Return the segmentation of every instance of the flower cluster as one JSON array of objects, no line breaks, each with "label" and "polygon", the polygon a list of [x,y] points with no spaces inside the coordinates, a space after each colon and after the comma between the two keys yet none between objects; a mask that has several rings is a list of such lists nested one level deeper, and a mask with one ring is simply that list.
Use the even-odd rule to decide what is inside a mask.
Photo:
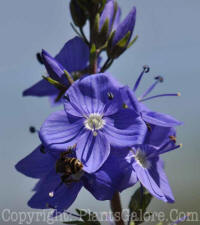
[{"label": "flower cluster", "polygon": [[[23,92],[23,96],[48,96],[53,104],[63,104],[63,110],[55,112],[46,119],[38,132],[41,143],[32,153],[17,163],[16,170],[30,177],[40,179],[33,190],[34,194],[28,203],[29,207],[42,209],[53,208],[57,213],[61,213],[73,203],[82,187],[86,188],[97,200],[111,200],[115,192],[120,192],[140,182],[152,195],[165,202],[174,202],[174,198],[164,170],[164,163],[160,157],[160,155],[178,148],[182,145],[176,144],[176,126],[181,125],[179,121],[168,115],[152,111],[144,105],[144,101],[165,96],[178,96],[178,93],[170,94],[164,94],[148,97],[150,93],[158,83],[164,81],[161,76],[156,77],[154,82],[141,97],[136,98],[136,91],[142,79],[143,75],[149,72],[150,68],[145,66],[132,89],[119,83],[113,76],[106,71],[113,61],[123,53],[135,40],[130,42],[136,19],[136,11],[135,6],[121,23],[120,21],[121,11],[114,0],[107,0],[106,5],[95,1],[91,4],[84,3],[79,0],[73,0],[70,4],[72,15],[75,25],[79,27],[82,35],[67,42],[58,54],[53,58],[47,51],[42,50],[40,58],[47,71],[47,76]],[[85,36],[82,28],[88,19],[92,25],[90,42]],[[103,51],[107,51],[108,59],[102,66],[100,54]],[[95,17],[88,12],[93,6],[93,14],[96,10]],[[79,11],[80,17],[76,16]]]}]

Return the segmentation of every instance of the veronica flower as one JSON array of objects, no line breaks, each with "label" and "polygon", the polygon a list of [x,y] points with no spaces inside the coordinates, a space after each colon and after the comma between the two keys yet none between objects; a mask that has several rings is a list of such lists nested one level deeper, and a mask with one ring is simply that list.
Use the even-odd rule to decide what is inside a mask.
[{"label": "veronica flower", "polygon": [[63,85],[64,90],[59,90],[44,79],[41,80],[23,92],[23,96],[40,96],[38,97],[48,96],[52,102],[58,101],[60,99],[60,95],[64,93],[69,86],[69,83],[65,75],[65,70],[70,73],[83,70],[88,66],[89,54],[89,50],[88,46],[84,43],[82,39],[77,36],[66,43],[59,53],[57,54],[55,58],[50,55],[46,50],[42,50],[42,59],[47,71],[49,77],[57,81]]},{"label": "veronica flower", "polygon": [[[91,175],[84,171],[84,167],[80,161],[75,158],[74,151],[70,153],[66,151],[58,154],[52,154],[52,152],[45,149],[40,144],[34,151],[19,162],[16,166],[17,170],[27,176],[34,178],[38,178],[39,180],[33,190],[35,192],[32,198],[29,200],[28,205],[33,208],[42,209],[52,208],[55,209],[54,216],[59,214],[68,209],[75,200],[82,187],[86,189],[98,200],[111,200],[114,193],[121,188],[126,188],[129,183],[124,179],[124,175],[130,173],[129,167],[132,166],[125,161],[121,162],[121,158],[128,153],[121,151],[113,151],[106,162],[101,169]],[[135,182],[137,181],[136,177],[131,182]]]},{"label": "veronica flower", "polygon": [[145,124],[139,115],[134,110],[122,108],[122,103],[120,100],[120,96],[119,89],[115,82],[105,74],[95,74],[76,81],[66,92],[64,103],[64,110],[52,114],[43,124],[40,131],[40,138],[45,147],[59,151],[65,150],[68,146],[77,145],[76,152],[77,158],[85,165],[85,171],[90,173],[94,172],[100,168],[109,156],[111,146],[115,148],[122,148],[142,143],[147,129]]},{"label": "veronica flower", "polygon": [[135,146],[132,148],[127,159],[132,165],[133,173],[135,177],[135,172],[138,179],[145,188],[154,196],[159,199],[164,201],[165,202],[173,203],[174,201],[174,197],[171,190],[167,177],[164,171],[164,164],[160,157],[161,154],[171,151],[180,147],[182,146],[180,145],[176,145],[172,147],[170,142],[172,141],[170,140],[160,148],[150,145],[146,144]]},{"label": "veronica flower", "polygon": [[177,96],[181,95],[179,93],[165,94],[156,95],[156,96],[147,97],[156,86],[158,83],[163,81],[163,78],[160,76],[156,77],[156,79],[154,83],[148,88],[142,96],[137,99],[135,95],[135,93],[140,83],[142,78],[145,73],[149,72],[149,68],[148,66],[144,66],[144,68],[142,72],[138,78],[134,86],[133,91],[127,86],[122,88],[121,89],[121,93],[123,100],[127,106],[128,107],[132,108],[140,114],[144,121],[151,126],[151,124],[163,127],[173,127],[183,124],[169,115],[152,111],[146,107],[143,103],[145,101],[156,98],[160,97],[169,96]]}]

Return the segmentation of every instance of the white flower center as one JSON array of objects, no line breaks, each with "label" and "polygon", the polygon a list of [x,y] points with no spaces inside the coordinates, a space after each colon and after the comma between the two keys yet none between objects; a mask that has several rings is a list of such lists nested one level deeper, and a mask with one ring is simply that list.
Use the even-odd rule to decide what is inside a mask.
[{"label": "white flower center", "polygon": [[151,167],[151,163],[147,158],[145,154],[141,149],[137,149],[135,156],[134,156],[137,163],[142,167],[148,169]]},{"label": "white flower center", "polygon": [[86,118],[84,122],[85,128],[89,130],[93,131],[93,135],[96,136],[97,134],[96,130],[99,130],[103,128],[105,124],[105,120],[101,117],[103,116],[97,113],[93,113],[89,115],[90,116]]}]

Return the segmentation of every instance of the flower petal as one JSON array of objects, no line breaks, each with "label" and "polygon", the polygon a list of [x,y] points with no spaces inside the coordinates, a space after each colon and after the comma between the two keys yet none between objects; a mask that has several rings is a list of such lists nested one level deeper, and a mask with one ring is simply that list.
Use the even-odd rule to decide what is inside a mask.
[{"label": "flower petal", "polygon": [[70,122],[70,118],[67,115],[65,111],[60,111],[55,113],[54,113],[48,117],[48,118],[43,124],[40,130],[40,138],[43,144],[49,148],[54,149],[66,150],[68,146],[71,146],[77,143],[83,129],[83,122],[82,118],[76,118],[76,120]]},{"label": "flower petal", "polygon": [[161,200],[165,202],[171,202],[164,192],[164,191],[168,193],[170,189],[170,187],[166,185],[166,177],[163,177],[163,171],[159,171],[160,167],[158,169],[157,165],[159,160],[158,158],[153,158],[155,159],[151,161],[151,168],[149,169],[142,168],[137,162],[133,163],[133,167],[135,170],[138,177],[138,178],[142,184],[152,195]]},{"label": "flower petal", "polygon": [[125,87],[120,88],[120,92],[121,94],[122,100],[128,107],[129,108],[135,110],[139,115],[141,111],[141,102],[140,104],[133,92],[128,86],[123,86]]},{"label": "flower petal", "polygon": [[57,55],[55,58],[63,67],[67,69],[67,71],[72,72],[79,71],[85,69],[88,63],[89,59],[89,48],[80,37],[75,37],[66,43],[59,53]]},{"label": "flower petal", "polygon": [[46,153],[47,154],[42,153],[40,149],[41,149],[41,145],[40,145],[31,153],[23,159],[17,163],[15,167],[18,171],[27,176],[34,178],[40,178],[46,175],[54,166],[55,162],[55,158],[51,155]]},{"label": "flower petal", "polygon": [[58,94],[58,89],[57,89],[47,81],[43,79],[41,80],[29,88],[27,89],[23,92],[23,96],[36,96],[41,97],[46,96],[50,96]]},{"label": "flower petal", "polygon": [[146,132],[147,129],[145,124],[143,120],[135,113],[135,111],[128,109],[124,109],[113,115],[105,118],[106,122],[106,123],[103,129],[108,140],[110,144],[114,147],[130,147],[133,145],[140,144],[143,142]]},{"label": "flower petal", "polygon": [[93,136],[93,133],[90,131],[86,131],[85,133],[80,139],[77,145],[76,152],[77,158],[83,163],[84,167],[84,171],[89,172],[87,173],[92,173],[96,171],[101,167],[108,157],[110,153],[110,146],[107,140],[103,134],[102,135],[101,131],[97,131],[97,136]]},{"label": "flower petal", "polygon": [[[150,128],[151,130],[147,132],[144,143],[146,144],[153,145],[159,147],[160,147],[164,145],[168,142],[170,141],[170,136],[176,136],[176,132],[174,128],[168,127],[163,127],[154,125],[150,125]],[[173,142],[170,143],[173,145]]]},{"label": "flower petal", "polygon": [[[124,158],[128,154],[128,150],[124,149],[123,150],[119,150],[111,149],[111,152],[108,158],[101,168],[99,170],[92,174],[87,174],[85,175],[84,184],[85,188],[91,192],[97,200],[108,200],[112,199],[114,193],[118,191],[121,191],[125,189],[130,186],[130,182],[129,182],[131,174],[133,170],[131,164],[127,162]],[[132,182],[131,187],[133,184]]]},{"label": "flower petal", "polygon": [[[114,114],[118,109],[117,107],[119,103],[118,98],[119,100],[119,92],[117,86],[117,82],[113,82],[113,77],[111,80],[108,75],[102,74],[97,74],[93,75],[90,75],[83,78],[77,81],[68,89],[67,94],[70,100],[70,101],[66,100],[64,101],[65,111],[71,114],[72,113],[73,115],[77,115],[77,111],[81,113],[83,114],[81,115],[87,115],[91,113],[98,113],[100,114],[105,113],[110,114],[110,112],[104,112],[107,111],[112,105],[112,114]],[[115,100],[111,100],[107,97],[109,92],[113,94]],[[105,109],[105,105],[107,105],[106,107]]]},{"label": "flower petal", "polygon": [[[54,168],[46,177],[40,180],[40,185],[38,185],[37,190],[33,197],[29,200],[28,205],[32,208],[40,209],[53,208],[55,209],[57,214],[61,213],[65,210],[71,206],[71,205],[75,200],[82,186],[82,182],[77,182],[67,185],[63,183],[63,184],[60,183],[61,181],[60,177],[56,172]],[[52,191],[56,190],[53,197],[50,197],[49,193],[54,192]]]},{"label": "flower petal", "polygon": [[177,126],[183,124],[172,117],[168,115],[160,113],[149,111],[146,112],[142,112],[142,116],[145,122],[149,122],[148,123],[160,126],[168,127],[172,127]]}]

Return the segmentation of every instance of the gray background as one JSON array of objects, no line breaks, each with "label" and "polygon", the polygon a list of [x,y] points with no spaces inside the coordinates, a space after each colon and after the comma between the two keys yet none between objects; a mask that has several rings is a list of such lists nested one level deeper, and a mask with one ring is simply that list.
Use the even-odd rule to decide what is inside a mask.
[{"label": "gray background", "polygon": [[[155,199],[150,206],[151,211],[163,210],[167,212],[172,208],[177,208],[183,212],[198,210],[200,215],[199,175],[200,169],[199,159],[200,155],[199,144],[199,114],[200,110],[199,99],[200,65],[199,59],[200,45],[200,33],[199,29],[200,13],[200,0],[134,0],[119,0],[124,16],[134,4],[137,8],[137,19],[136,28],[134,34],[139,34],[139,39],[133,47],[126,52],[110,70],[117,79],[124,83],[132,86],[144,64],[150,64],[152,73],[145,77],[139,92],[140,94],[151,83],[154,76],[159,74],[164,76],[165,82],[159,85],[153,93],[175,92],[179,91],[183,94],[180,98],[172,97],[153,100],[148,104],[152,109],[171,114],[185,123],[178,130],[178,141],[183,143],[183,149],[165,155],[166,169],[176,200],[175,205],[169,205]],[[15,211],[31,210],[26,206],[26,202],[30,197],[35,180],[30,179],[16,172],[14,168],[16,162],[32,151],[39,144],[39,139],[28,132],[28,126],[33,125],[39,128],[44,119],[52,112],[58,108],[51,108],[47,99],[27,98],[22,98],[22,91],[29,86],[39,80],[44,70],[35,59],[35,53],[43,48],[47,50],[52,54],[56,54],[66,41],[75,36],[69,24],[71,20],[68,7],[68,1],[38,0],[31,1],[23,0],[0,0],[0,100],[1,104],[0,117],[0,143],[1,147],[0,168],[1,179],[0,190],[0,209],[9,208]],[[108,209],[110,202],[97,202],[87,191],[82,191],[70,210],[73,211],[74,207],[89,208],[95,211]],[[133,187],[122,193],[123,207],[127,206],[130,194],[134,191]]]}]

